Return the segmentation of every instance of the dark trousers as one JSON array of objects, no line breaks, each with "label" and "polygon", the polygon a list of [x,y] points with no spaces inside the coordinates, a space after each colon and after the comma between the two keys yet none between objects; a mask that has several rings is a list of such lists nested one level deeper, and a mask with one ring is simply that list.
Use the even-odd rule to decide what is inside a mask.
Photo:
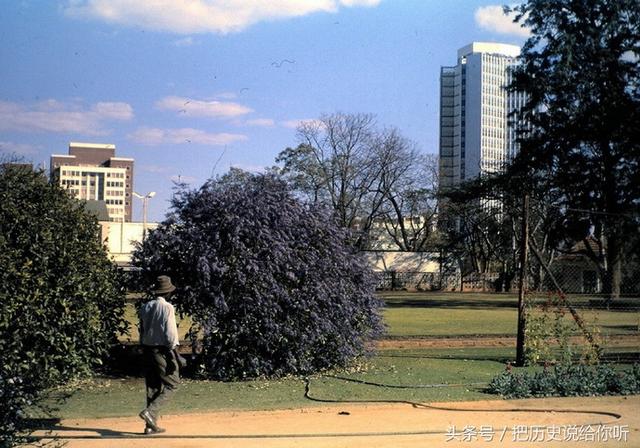
[{"label": "dark trousers", "polygon": [[180,381],[178,364],[173,351],[166,347],[160,346],[144,346],[144,357],[146,369],[145,377],[147,400],[147,405],[146,409],[153,417],[157,421],[161,409],[174,392]]}]

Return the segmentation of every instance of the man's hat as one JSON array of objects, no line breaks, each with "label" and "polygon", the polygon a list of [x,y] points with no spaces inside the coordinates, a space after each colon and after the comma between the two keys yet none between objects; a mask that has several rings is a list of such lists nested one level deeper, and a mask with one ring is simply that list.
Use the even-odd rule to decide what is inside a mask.
[{"label": "man's hat", "polygon": [[175,290],[176,288],[171,282],[170,276],[162,275],[157,277],[157,280],[151,293],[158,294],[164,294],[169,293]]}]

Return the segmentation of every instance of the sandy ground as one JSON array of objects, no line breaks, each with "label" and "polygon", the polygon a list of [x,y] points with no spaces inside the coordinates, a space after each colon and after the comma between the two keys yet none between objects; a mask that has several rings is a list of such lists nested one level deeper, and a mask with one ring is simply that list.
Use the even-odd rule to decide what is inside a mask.
[{"label": "sandy ground", "polygon": [[[70,447],[104,448],[111,447],[134,448],[158,447],[169,448],[224,447],[236,448],[259,447],[273,448],[304,447],[332,448],[409,447],[519,447],[542,446],[595,447],[640,447],[640,396],[625,397],[559,398],[505,401],[485,401],[431,404],[427,406],[347,404],[327,407],[272,411],[215,412],[198,414],[166,415],[160,422],[168,432],[154,436],[142,436],[143,423],[138,417],[65,420],[51,430]],[[44,437],[53,433],[42,430],[35,434]],[[592,414],[588,410],[621,415]],[[535,409],[553,410],[546,412],[531,412]],[[512,409],[521,409],[525,412],[516,412]]]}]

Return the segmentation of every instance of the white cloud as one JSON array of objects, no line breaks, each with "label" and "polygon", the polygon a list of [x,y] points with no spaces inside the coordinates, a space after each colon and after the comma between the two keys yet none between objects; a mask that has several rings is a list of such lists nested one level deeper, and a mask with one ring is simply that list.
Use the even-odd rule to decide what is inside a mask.
[{"label": "white cloud", "polygon": [[162,110],[170,110],[178,112],[187,116],[197,117],[228,118],[241,116],[254,111],[251,109],[235,102],[209,101],[199,100],[174,96],[170,96],[164,98],[156,103],[156,107]]},{"label": "white cloud", "polygon": [[475,13],[475,20],[477,25],[481,28],[485,30],[502,34],[509,34],[524,37],[530,37],[530,31],[528,28],[524,28],[518,23],[514,23],[513,20],[515,16],[514,13],[505,14],[502,6],[498,5],[489,5],[477,9]]},{"label": "white cloud", "polygon": [[11,153],[22,155],[33,155],[38,153],[39,147],[27,144],[11,142],[7,141],[0,141],[0,152]]},{"label": "white cloud", "polygon": [[273,127],[275,123],[273,119],[265,118],[259,118],[255,119],[247,120],[246,124],[251,126],[268,127]]},{"label": "white cloud", "polygon": [[125,121],[133,118],[133,109],[129,104],[118,102],[100,102],[88,107],[78,102],[66,103],[50,99],[28,106],[10,102],[0,101],[0,130],[6,131],[76,133],[91,135],[105,135],[109,133],[103,127],[106,121]]},{"label": "white cloud", "polygon": [[78,18],[98,19],[109,23],[140,27],[146,29],[171,32],[176,34],[217,33],[223,34],[242,31],[249,26],[259,22],[298,17],[317,12],[335,13],[342,7],[375,7],[382,0],[202,0],[69,0],[63,10],[67,16]]},{"label": "white cloud", "polygon": [[221,146],[235,142],[247,140],[246,136],[241,134],[221,133],[210,133],[197,129],[189,128],[165,129],[144,127],[138,129],[133,133],[127,136],[132,140],[142,144],[153,146],[164,144],[187,144],[191,143],[204,145],[217,146]]},{"label": "white cloud", "polygon": [[132,107],[128,104],[124,103],[102,102],[98,102],[94,107],[94,112],[101,116],[101,117],[105,119],[122,120],[128,120],[133,118],[133,111]]},{"label": "white cloud", "polygon": [[380,2],[380,0],[340,0],[340,4],[346,7],[373,7],[377,6]]},{"label": "white cloud", "polygon": [[295,129],[304,124],[322,124],[320,120],[314,119],[291,119],[293,120],[288,120],[280,122],[281,125],[288,128]]},{"label": "white cloud", "polygon": [[183,38],[177,40],[173,42],[173,45],[177,47],[188,47],[194,45],[196,41],[191,37],[187,37]]},{"label": "white cloud", "polygon": [[223,92],[216,95],[216,98],[225,99],[236,99],[238,95],[236,93],[232,92]]}]

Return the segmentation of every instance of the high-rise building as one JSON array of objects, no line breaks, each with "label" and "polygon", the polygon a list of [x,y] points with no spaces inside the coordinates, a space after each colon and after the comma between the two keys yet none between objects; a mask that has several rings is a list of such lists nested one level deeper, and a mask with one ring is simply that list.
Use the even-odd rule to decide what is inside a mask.
[{"label": "high-rise building", "polygon": [[133,168],[134,159],[115,156],[115,145],[71,142],[69,146],[68,155],[59,155],[55,154],[51,156],[50,172],[52,181],[66,187],[76,198],[92,201],[104,202],[107,208],[109,220],[116,222],[130,222],[132,217]]},{"label": "high-rise building", "polygon": [[457,65],[450,67],[442,67],[440,77],[440,184],[443,189],[454,187],[467,180],[486,174],[500,171],[513,156],[517,150],[515,131],[509,124],[509,114],[522,106],[525,100],[524,94],[517,92],[508,92],[505,88],[511,81],[511,69],[517,62],[521,50],[518,46],[496,43],[474,42],[458,50]]}]

